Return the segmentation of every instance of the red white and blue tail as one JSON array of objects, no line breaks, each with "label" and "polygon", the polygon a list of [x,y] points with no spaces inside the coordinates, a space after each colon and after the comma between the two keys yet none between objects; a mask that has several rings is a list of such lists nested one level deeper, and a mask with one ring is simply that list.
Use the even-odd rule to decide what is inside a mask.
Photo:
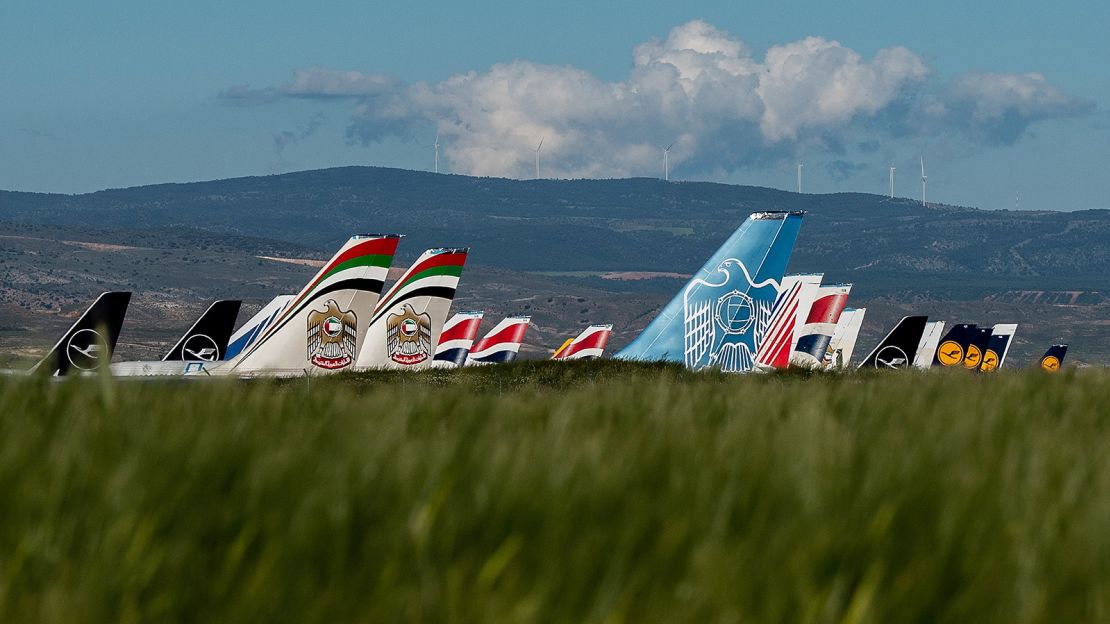
[{"label": "red white and blue tail", "polygon": [[514,316],[506,318],[499,323],[474,345],[466,361],[466,365],[505,363],[513,361],[516,357],[522,343],[530,322],[530,316]]},{"label": "red white and blue tail", "polygon": [[445,324],[433,358],[433,365],[447,367],[460,367],[464,365],[472,347],[484,314],[481,310],[471,312],[460,312],[451,317]]},{"label": "red white and blue tail", "polygon": [[596,359],[601,357],[609,341],[612,331],[612,325],[591,325],[584,330],[576,337],[568,340],[556,350],[552,358],[554,360]]},{"label": "red white and blue tail", "polygon": [[826,368],[833,369],[847,369],[850,363],[867,308],[846,308],[842,313],[834,331],[824,357]]},{"label": "red white and blue tail", "polygon": [[823,286],[818,289],[804,324],[798,330],[799,337],[795,348],[790,357],[790,365],[807,368],[821,368],[824,364],[824,357],[840,317],[845,307],[852,285],[847,283],[839,285]]},{"label": "red white and blue tail", "polygon": [[787,367],[797,336],[798,318],[806,318],[822,278],[822,274],[785,275],[772,311],[770,324],[757,352],[757,365],[763,369]]}]

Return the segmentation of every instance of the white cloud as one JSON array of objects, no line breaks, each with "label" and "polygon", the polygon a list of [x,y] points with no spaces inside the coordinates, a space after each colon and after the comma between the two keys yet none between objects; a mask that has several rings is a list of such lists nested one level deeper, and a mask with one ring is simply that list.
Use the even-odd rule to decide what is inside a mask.
[{"label": "white cloud", "polygon": [[1020,138],[1031,122],[1085,113],[1092,107],[1066,95],[1038,74],[968,74],[949,83],[940,82],[920,56],[900,46],[881,50],[869,59],[835,41],[814,37],[772,47],[759,60],[740,39],[701,20],[677,26],[664,39],[645,42],[634,49],[632,69],[624,82],[603,82],[585,70],[518,61],[452,77],[440,83],[403,83],[388,75],[316,68],[297,70],[289,84],[258,90],[240,85],[221,94],[225,101],[239,103],[266,102],[286,98],[346,98],[356,102],[347,131],[348,141],[364,143],[439,131],[443,153],[454,171],[478,175],[529,176],[535,144],[543,137],[542,161],[545,175],[565,177],[627,176],[657,173],[661,147],[676,140],[670,162],[688,171],[729,171],[786,158],[815,143],[842,153],[844,144],[878,136],[953,134],[975,144],[1009,144]]}]

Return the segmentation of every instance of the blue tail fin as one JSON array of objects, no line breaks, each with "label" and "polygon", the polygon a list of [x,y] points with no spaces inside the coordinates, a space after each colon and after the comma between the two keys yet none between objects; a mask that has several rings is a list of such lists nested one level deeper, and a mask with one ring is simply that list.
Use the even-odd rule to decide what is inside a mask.
[{"label": "blue tail fin", "polygon": [[1051,345],[1039,362],[1039,366],[1044,370],[1055,373],[1059,371],[1063,364],[1064,359],[1068,349],[1068,344]]},{"label": "blue tail fin", "polygon": [[693,370],[712,367],[731,372],[744,372],[752,369],[757,351],[770,322],[772,311],[801,223],[803,212],[765,212],[751,214],[636,339],[615,356],[620,359],[681,362]]}]

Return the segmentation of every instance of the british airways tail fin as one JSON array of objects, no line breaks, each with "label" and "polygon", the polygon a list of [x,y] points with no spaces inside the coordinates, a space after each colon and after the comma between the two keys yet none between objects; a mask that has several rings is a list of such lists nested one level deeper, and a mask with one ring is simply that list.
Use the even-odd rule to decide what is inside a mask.
[{"label": "british airways tail fin", "polygon": [[1017,328],[1017,324],[996,324],[992,329],[992,333],[982,360],[980,370],[984,372],[992,372],[1002,367],[1004,363]]},{"label": "british airways tail fin", "polygon": [[510,362],[515,360],[530,322],[530,316],[515,316],[505,318],[492,329],[480,340],[474,344],[466,360],[466,365],[472,365]]},{"label": "british airways tail fin", "polygon": [[972,342],[978,331],[977,325],[971,324],[953,324],[941,339],[933,360],[933,366],[950,367],[962,365]]},{"label": "british airways tail fin", "polygon": [[928,316],[908,316],[902,318],[890,332],[871,352],[861,363],[859,368],[894,369],[906,368],[912,365],[912,359],[920,342],[924,332]]},{"label": "british airways tail fin", "polygon": [[101,294],[67,331],[48,353],[30,370],[34,372],[57,375],[95,371],[109,364],[116,345],[131,297],[131,292],[112,291]]},{"label": "british airways tail fin", "polygon": [[757,365],[763,369],[788,367],[791,351],[799,335],[797,331],[800,321],[805,319],[818,291],[823,274],[796,274],[785,276],[782,281],[767,330],[757,352]]},{"label": "british airways tail fin", "polygon": [[295,296],[291,294],[277,296],[264,306],[235,332],[230,338],[228,347],[222,359],[228,360],[233,359],[253,343],[294,297]]},{"label": "british airways tail fin", "polygon": [[732,372],[749,372],[755,364],[758,350],[768,331],[782,279],[800,227],[803,212],[763,212],[750,215],[635,340],[616,355],[618,359],[681,362],[693,370],[713,367]]},{"label": "british airways tail fin", "polygon": [[237,300],[219,300],[211,304],[168,352],[161,361],[205,361],[212,362],[224,359],[228,345],[242,302]]},{"label": "british airways tail fin", "polygon": [[433,365],[447,367],[459,367],[463,366],[475,340],[484,313],[480,311],[460,312],[451,317],[445,324],[435,351],[433,359]]},{"label": "british airways tail fin", "polygon": [[830,369],[847,369],[851,362],[860,329],[866,313],[867,308],[846,308],[842,313],[835,329],[824,358],[826,367]]},{"label": "british airways tail fin", "polygon": [[1063,364],[1068,348],[1068,344],[1051,345],[1039,361],[1040,368],[1046,371],[1054,373],[1059,371]]},{"label": "british airways tail fin", "polygon": [[431,249],[424,252],[403,274],[374,308],[365,340],[356,357],[356,369],[383,368],[415,370],[429,365],[439,341],[468,255],[468,248],[455,249]]},{"label": "british airways tail fin", "polygon": [[365,337],[372,311],[377,304],[400,237],[396,235],[352,236],[278,315],[252,344],[227,364],[209,369],[211,373],[245,375],[288,375],[325,373],[347,369],[353,364]]},{"label": "british airways tail fin", "polygon": [[820,286],[807,316],[796,332],[799,336],[797,343],[790,357],[790,366],[815,369],[823,367],[825,354],[840,317],[845,307],[852,285],[848,284]]},{"label": "british airways tail fin", "polygon": [[926,370],[932,366],[940,340],[944,331],[945,321],[933,321],[927,323],[921,341],[918,346],[913,364],[915,368]]},{"label": "british airways tail fin", "polygon": [[613,325],[590,325],[576,337],[569,339],[553,354],[552,359],[561,361],[584,359],[596,359],[601,357],[609,341]]}]

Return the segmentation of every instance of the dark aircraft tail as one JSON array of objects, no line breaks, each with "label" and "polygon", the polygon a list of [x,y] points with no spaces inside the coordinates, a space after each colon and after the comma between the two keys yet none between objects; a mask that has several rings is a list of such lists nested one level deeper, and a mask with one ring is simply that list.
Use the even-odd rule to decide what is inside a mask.
[{"label": "dark aircraft tail", "polygon": [[1039,362],[1039,366],[1044,370],[1053,373],[1058,372],[1061,368],[1068,348],[1068,344],[1059,344],[1051,346],[1042,357]]},{"label": "dark aircraft tail", "polygon": [[91,372],[109,364],[112,357],[120,332],[131,296],[130,292],[113,291],[101,294],[95,301],[69,329],[41,361],[32,368],[31,372],[44,372],[51,375],[65,375],[70,373]]},{"label": "dark aircraft tail", "polygon": [[896,369],[907,368],[911,366],[919,344],[923,336],[928,318],[927,316],[908,316],[902,318],[898,323],[859,365],[860,369],[876,368],[881,369]]},{"label": "dark aircraft tail", "polygon": [[940,341],[933,360],[933,366],[949,367],[962,365],[972,340],[977,333],[978,327],[973,324],[953,324]]},{"label": "dark aircraft tail", "polygon": [[224,359],[227,349],[242,302],[237,300],[220,300],[213,303],[195,322],[162,359],[162,361],[205,361],[212,362]]},{"label": "dark aircraft tail", "polygon": [[982,364],[984,355],[988,348],[993,332],[992,328],[988,327],[979,327],[971,334],[971,339],[966,350],[963,363],[964,368],[971,370],[978,370]]}]

